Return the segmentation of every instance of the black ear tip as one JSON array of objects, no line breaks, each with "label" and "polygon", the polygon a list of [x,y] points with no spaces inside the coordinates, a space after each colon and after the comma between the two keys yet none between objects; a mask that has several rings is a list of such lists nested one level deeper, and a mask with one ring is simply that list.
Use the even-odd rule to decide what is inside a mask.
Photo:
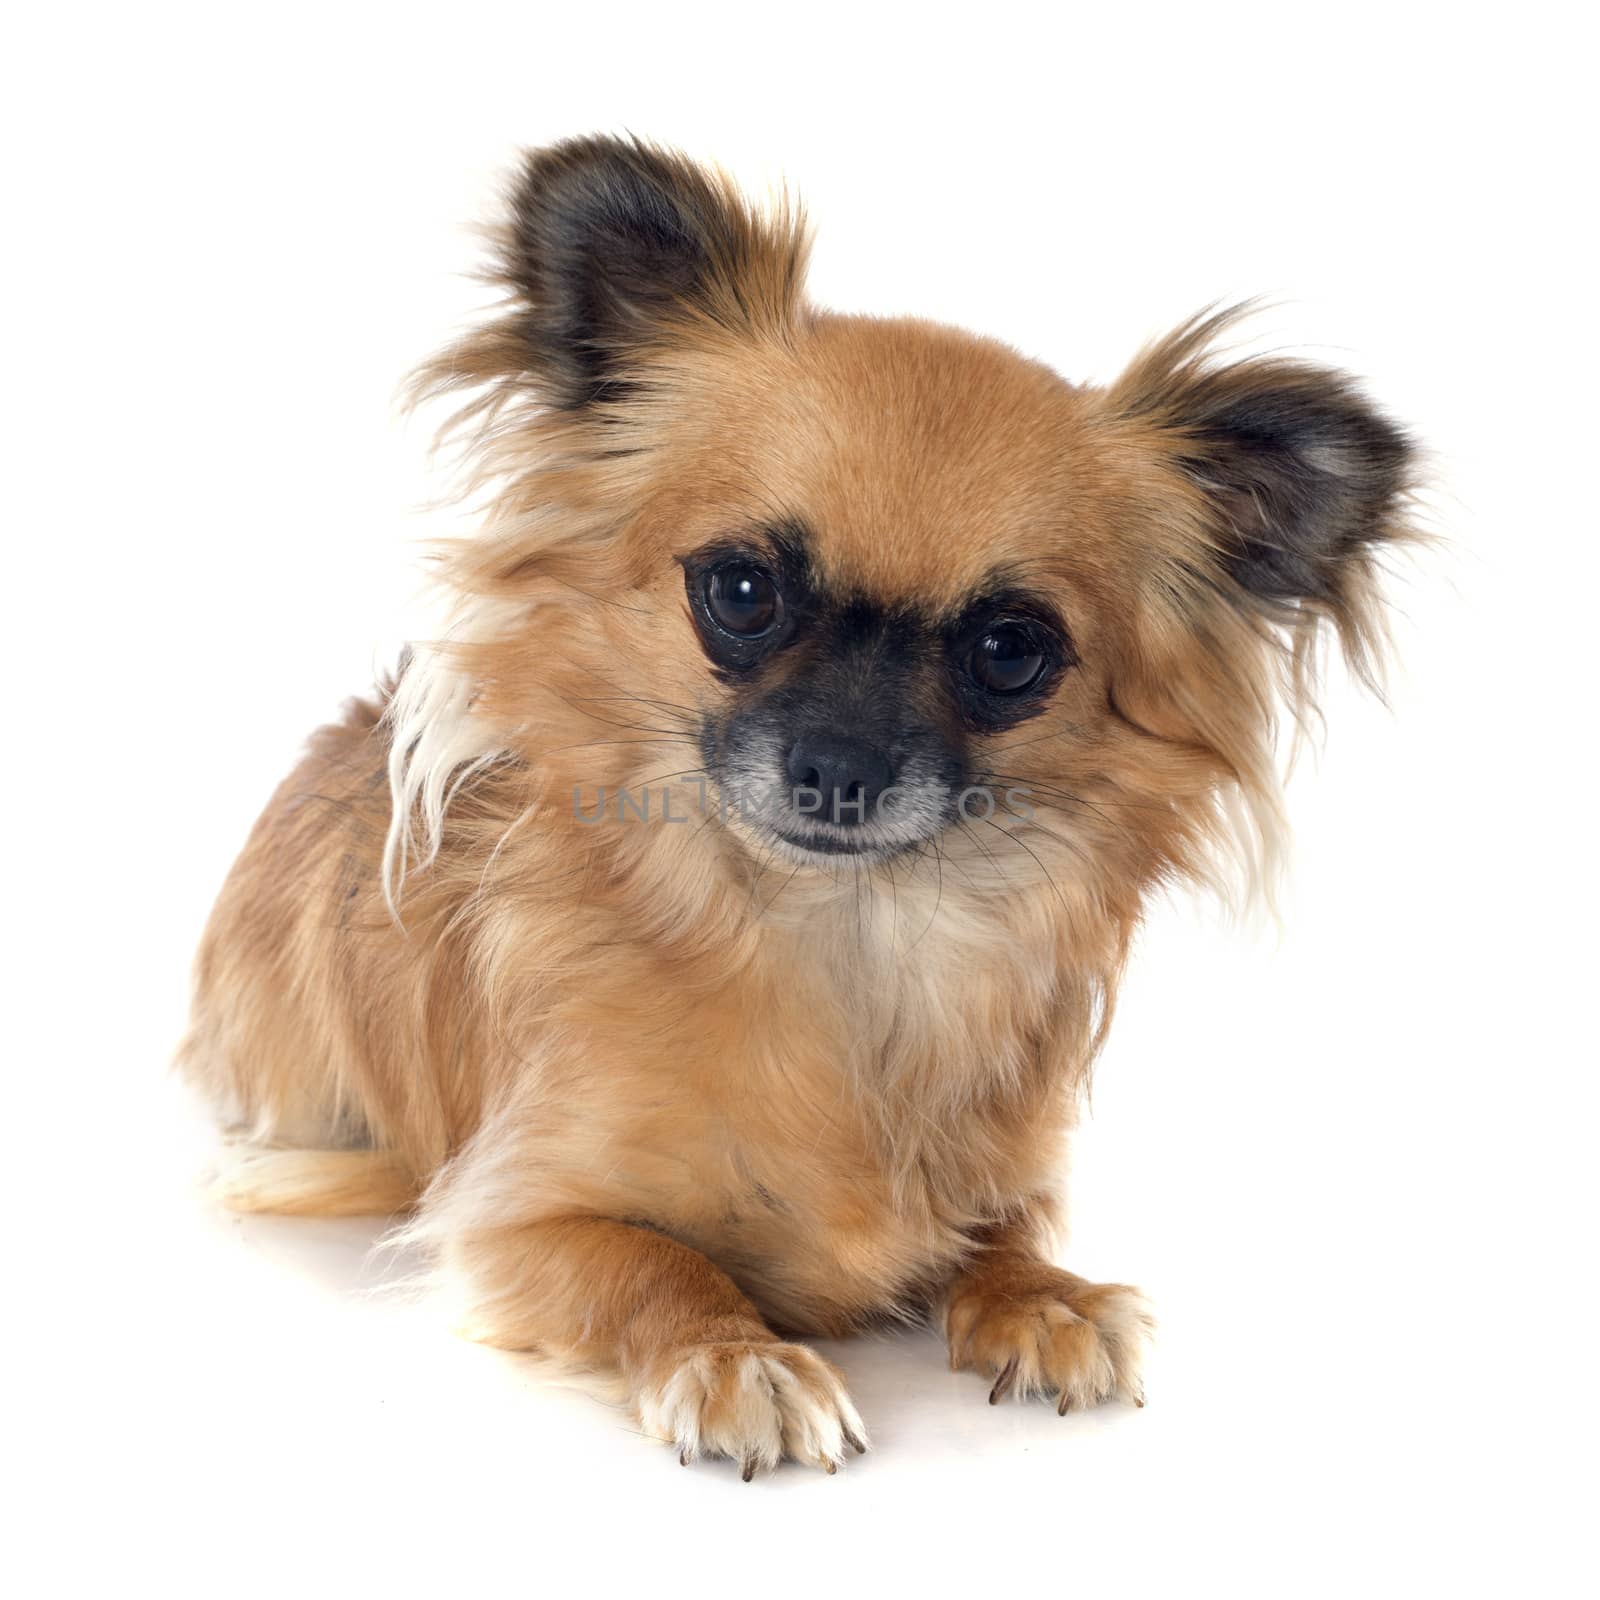
[{"label": "black ear tip", "polygon": [[794,314],[803,273],[804,233],[792,214],[783,210],[770,219],[746,202],[723,174],[643,138],[600,134],[576,137],[525,153],[511,189],[498,274],[514,296],[509,323],[546,402],[567,409],[623,400],[643,382],[640,368],[650,346],[709,327],[745,334],[785,325]]},{"label": "black ear tip", "polygon": [[[586,257],[588,267],[602,276],[613,263],[623,271],[661,271],[668,278],[704,264],[710,255],[728,255],[738,234],[744,208],[723,182],[682,154],[637,137],[588,134],[526,152],[509,200],[515,253],[512,272],[525,290],[539,291],[545,274]],[[682,290],[683,282],[662,286]]]},{"label": "black ear tip", "polygon": [[617,348],[672,303],[685,303],[705,277],[721,226],[718,197],[702,173],[685,158],[636,138],[590,134],[526,152],[511,190],[504,270],[523,305],[523,339],[556,404],[580,405],[606,391],[608,367]]},{"label": "black ear tip", "polygon": [[1407,433],[1382,412],[1346,374],[1309,364],[1277,358],[1249,358],[1225,366],[1191,364],[1162,395],[1166,420],[1182,434],[1179,462],[1210,498],[1224,565],[1239,587],[1272,604],[1307,601],[1335,607],[1377,547],[1403,534],[1400,512],[1413,481],[1415,449]]},{"label": "black ear tip", "polygon": [[543,216],[571,211],[574,221],[648,222],[687,210],[702,211],[712,192],[703,173],[685,157],[636,137],[588,134],[525,152],[511,198],[513,217],[522,229]]},{"label": "black ear tip", "polygon": [[554,183],[580,181],[586,178],[604,181],[605,177],[667,168],[672,159],[668,153],[638,138],[598,134],[571,137],[549,145],[530,148],[523,152],[516,193],[542,190]]}]

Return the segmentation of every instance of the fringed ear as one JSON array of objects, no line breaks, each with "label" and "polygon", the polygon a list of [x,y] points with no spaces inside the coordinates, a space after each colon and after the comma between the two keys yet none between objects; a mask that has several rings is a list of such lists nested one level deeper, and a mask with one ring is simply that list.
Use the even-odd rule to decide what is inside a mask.
[{"label": "fringed ear", "polygon": [[1231,311],[1193,321],[1145,351],[1103,397],[1126,487],[1129,536],[1137,545],[1133,630],[1128,656],[1116,667],[1110,697],[1130,730],[1168,745],[1168,760],[1197,758],[1216,784],[1210,830],[1223,855],[1244,866],[1246,888],[1270,898],[1281,865],[1284,836],[1277,729],[1282,710],[1302,727],[1314,711],[1321,623],[1331,623],[1354,672],[1374,684],[1386,632],[1379,584],[1384,550],[1416,536],[1408,520],[1414,477],[1413,447],[1339,372],[1279,357],[1220,358],[1213,342],[1241,313]]},{"label": "fringed ear", "polygon": [[547,404],[564,409],[580,408],[624,391],[630,354],[659,341],[686,323],[709,322],[736,332],[778,331],[794,317],[803,281],[806,237],[799,219],[784,212],[769,220],[756,213],[726,178],[679,155],[639,141],[589,136],[528,153],[511,196],[510,219],[502,234],[502,275],[517,297],[514,336]]},{"label": "fringed ear", "polygon": [[1349,378],[1333,370],[1282,358],[1248,358],[1227,364],[1211,357],[1212,342],[1239,314],[1231,311],[1193,321],[1143,353],[1109,393],[1110,403],[1122,417],[1149,426],[1157,448],[1201,494],[1199,549],[1185,555],[1256,613],[1299,634],[1320,615],[1332,620],[1354,668],[1369,674],[1374,638],[1381,628],[1374,582],[1382,548],[1411,535],[1405,517],[1413,471],[1413,449],[1405,435],[1366,400]]}]

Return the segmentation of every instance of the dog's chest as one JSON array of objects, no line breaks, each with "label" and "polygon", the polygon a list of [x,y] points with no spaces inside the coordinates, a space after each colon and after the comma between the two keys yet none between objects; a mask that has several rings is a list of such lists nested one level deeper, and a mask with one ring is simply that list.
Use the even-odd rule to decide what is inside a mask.
[{"label": "dog's chest", "polygon": [[604,1178],[602,1203],[663,1228],[725,1269],[775,1325],[798,1332],[841,1332],[873,1316],[914,1313],[935,1296],[979,1228],[1034,1192],[1044,1178],[1038,1155],[1045,1106],[1016,1067],[1038,1029],[1039,1002],[1030,985],[1008,984],[1001,1004],[981,952],[929,935],[912,965],[894,963],[842,934],[831,942],[816,935],[779,946],[771,960],[665,1014],[652,1013],[648,1048],[627,1031],[638,1012],[623,996],[602,1014],[589,1012],[587,1038],[596,1054],[629,1064],[627,1075],[570,1079],[585,1099],[605,1085],[605,1116],[580,1118],[584,1173]]},{"label": "dog's chest", "polygon": [[883,1063],[861,1059],[822,1071],[792,1061],[751,1084],[745,1093],[707,1107],[689,1163],[701,1181],[685,1196],[676,1231],[730,1274],[776,1324],[798,1332],[838,1333],[873,1316],[917,1313],[934,1295],[968,1247],[972,1230],[1002,1210],[997,1192],[1021,1193],[1025,1179],[994,1159],[993,1126],[979,1128],[976,1113],[931,1108],[884,1093],[870,1077]]},{"label": "dog's chest", "polygon": [[814,1152],[735,1141],[719,1164],[727,1181],[687,1224],[688,1240],[731,1275],[774,1324],[799,1333],[840,1333],[874,1316],[916,1313],[935,1292],[964,1248],[963,1220],[915,1172],[889,1171],[857,1149],[836,1150],[821,1158]]}]

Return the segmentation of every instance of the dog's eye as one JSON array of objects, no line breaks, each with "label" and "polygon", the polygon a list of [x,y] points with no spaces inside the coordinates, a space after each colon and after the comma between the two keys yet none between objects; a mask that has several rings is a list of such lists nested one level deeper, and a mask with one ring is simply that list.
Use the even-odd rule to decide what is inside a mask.
[{"label": "dog's eye", "polygon": [[706,609],[719,627],[741,639],[754,639],[766,635],[776,627],[782,615],[782,599],[776,584],[767,573],[751,565],[737,563],[718,567],[708,576],[705,594]]},{"label": "dog's eye", "polygon": [[990,628],[975,644],[969,662],[969,671],[979,686],[989,693],[999,695],[1018,694],[1034,686],[1044,673],[1047,658],[1032,633],[1019,623],[1001,623]]}]

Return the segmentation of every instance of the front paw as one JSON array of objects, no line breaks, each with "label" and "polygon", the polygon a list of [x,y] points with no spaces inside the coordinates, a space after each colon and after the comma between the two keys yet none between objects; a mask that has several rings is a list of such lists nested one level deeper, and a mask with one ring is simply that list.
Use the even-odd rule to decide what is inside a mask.
[{"label": "front paw", "polygon": [[971,1367],[994,1376],[991,1405],[1012,1392],[1055,1396],[1060,1414],[1119,1396],[1141,1406],[1144,1402],[1141,1374],[1143,1351],[1154,1325],[1148,1304],[1139,1290],[1121,1284],[1094,1284],[1044,1263],[997,1263],[958,1286],[948,1305],[945,1324],[953,1369]]},{"label": "front paw", "polygon": [[691,1345],[660,1361],[641,1387],[638,1399],[639,1418],[647,1431],[675,1445],[684,1466],[700,1455],[725,1456],[739,1463],[747,1483],[758,1469],[771,1470],[785,1457],[819,1466],[831,1474],[843,1458],[846,1444],[864,1454],[867,1433],[836,1369],[807,1348],[775,1340],[718,1341]]}]

